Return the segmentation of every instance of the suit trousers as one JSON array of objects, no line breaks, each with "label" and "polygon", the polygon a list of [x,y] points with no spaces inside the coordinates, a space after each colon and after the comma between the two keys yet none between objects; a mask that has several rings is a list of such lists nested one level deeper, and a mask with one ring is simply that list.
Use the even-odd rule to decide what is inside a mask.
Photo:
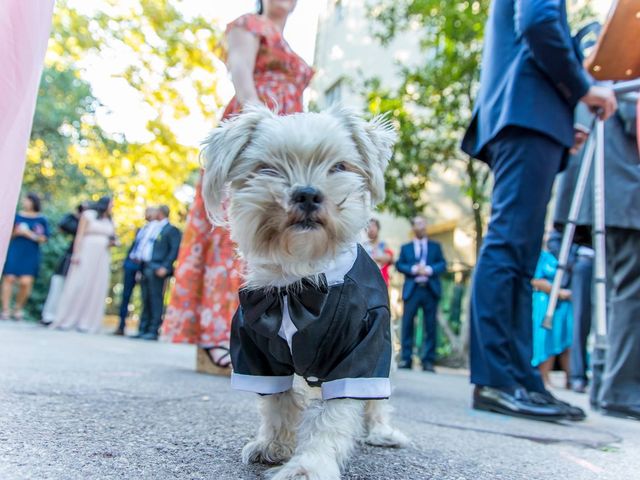
[{"label": "suit trousers", "polygon": [[162,278],[158,277],[155,273],[155,268],[148,266],[144,266],[142,270],[141,290],[142,292],[143,308],[140,320],[139,333],[150,333],[157,335],[162,324],[164,309],[164,294],[166,281],[168,277]]},{"label": "suit trousers", "polygon": [[594,385],[600,384],[597,400],[601,407],[614,406],[640,406],[640,230],[613,228],[608,227],[606,235],[607,247],[607,274],[609,278],[609,290],[608,294],[609,312],[607,340],[607,349],[605,354],[604,369],[601,382],[594,381]]},{"label": "suit trousers", "polygon": [[470,348],[471,382],[476,385],[510,389],[520,386],[532,391],[545,391],[539,372],[532,365],[532,289],[531,282],[541,250],[546,210],[555,176],[561,165],[565,148],[551,138],[532,130],[516,127],[506,127],[487,147],[487,153],[494,176],[491,217],[475,270],[471,295]]},{"label": "suit trousers", "polygon": [[136,278],[137,274],[140,270],[139,267],[133,268],[125,264],[124,269],[123,288],[119,313],[120,321],[119,326],[119,330],[124,330],[126,323],[126,319],[128,315],[128,309],[132,294],[136,284]]},{"label": "suit trousers", "polygon": [[424,326],[423,344],[420,348],[420,356],[423,363],[434,363],[436,358],[437,336],[437,311],[439,299],[427,285],[416,285],[411,295],[404,302],[404,308],[401,331],[401,357],[402,361],[410,362],[413,354],[414,338],[414,321],[419,309],[422,309]]},{"label": "suit trousers", "polygon": [[577,256],[572,269],[571,284],[573,315],[574,319],[573,324],[573,342],[570,351],[570,376],[571,380],[581,380],[586,381],[587,377],[586,373],[588,365],[587,348],[587,339],[591,331],[592,313],[593,258],[582,256]]}]

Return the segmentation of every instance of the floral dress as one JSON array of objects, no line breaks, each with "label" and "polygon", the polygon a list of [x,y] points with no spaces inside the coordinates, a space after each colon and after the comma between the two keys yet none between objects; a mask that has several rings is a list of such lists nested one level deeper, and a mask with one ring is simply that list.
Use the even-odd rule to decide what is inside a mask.
[{"label": "floral dress", "polygon": [[[195,198],[188,217],[175,271],[175,283],[162,328],[164,337],[174,342],[193,343],[206,348],[221,345],[228,345],[232,318],[238,305],[238,291],[241,286],[243,266],[235,252],[235,247],[226,229],[219,227],[213,228],[208,221],[201,193],[201,187],[198,183]],[[255,35],[260,41],[254,72],[254,81],[258,95],[262,102],[282,115],[303,111],[302,95],[313,74],[313,70],[292,50],[274,24],[264,16],[249,14],[237,19],[227,26],[227,33],[234,28],[241,28]],[[225,110],[223,120],[241,111],[241,106],[234,96]]]}]

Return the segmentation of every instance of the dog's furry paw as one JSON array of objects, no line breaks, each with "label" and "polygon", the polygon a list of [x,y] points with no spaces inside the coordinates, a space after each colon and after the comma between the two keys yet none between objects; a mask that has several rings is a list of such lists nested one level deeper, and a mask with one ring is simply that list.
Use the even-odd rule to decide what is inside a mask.
[{"label": "dog's furry paw", "polygon": [[367,444],[375,446],[393,448],[399,448],[406,447],[409,443],[408,437],[403,433],[395,429],[389,425],[376,425],[374,428],[370,429],[365,439],[364,440]]},{"label": "dog's furry paw", "polygon": [[[307,459],[302,457],[294,458],[283,466],[272,469],[267,472],[267,478],[270,480],[340,480],[340,470],[337,464],[329,459],[316,457]],[[326,460],[321,462],[319,460]]]},{"label": "dog's furry paw", "polygon": [[275,441],[267,442],[259,440],[254,440],[245,445],[242,451],[242,460],[244,464],[255,463],[261,463],[273,465],[277,465],[285,462],[290,459],[293,454],[294,446]]}]

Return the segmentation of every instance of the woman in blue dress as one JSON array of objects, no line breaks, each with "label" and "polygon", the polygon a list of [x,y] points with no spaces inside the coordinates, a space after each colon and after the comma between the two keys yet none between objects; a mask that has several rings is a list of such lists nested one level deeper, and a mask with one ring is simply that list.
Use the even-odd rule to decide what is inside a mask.
[{"label": "woman in blue dress", "polygon": [[558,266],[558,259],[548,251],[542,250],[532,282],[534,290],[533,297],[533,352],[532,365],[538,367],[546,385],[550,385],[549,374],[553,367],[557,356],[561,367],[569,377],[569,350],[571,346],[573,337],[573,312],[571,300],[571,290],[561,288],[553,320],[553,326],[551,330],[545,329],[542,325],[546,312],[553,280]]},{"label": "woman in blue dress", "polygon": [[40,214],[41,206],[40,198],[35,193],[29,193],[22,199],[22,208],[15,218],[13,231],[7,254],[6,262],[4,267],[1,293],[2,309],[0,315],[1,319],[8,319],[12,317],[10,308],[14,287],[17,282],[19,288],[15,300],[13,316],[14,320],[21,320],[24,315],[23,309],[31,293],[34,281],[38,273],[41,260],[40,245],[47,241],[49,234],[48,221]]}]

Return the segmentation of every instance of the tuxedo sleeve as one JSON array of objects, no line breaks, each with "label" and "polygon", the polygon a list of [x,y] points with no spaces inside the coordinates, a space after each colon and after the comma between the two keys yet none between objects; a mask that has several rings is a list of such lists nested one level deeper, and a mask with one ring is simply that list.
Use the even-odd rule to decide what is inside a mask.
[{"label": "tuxedo sleeve", "polygon": [[518,34],[524,39],[536,64],[553,83],[555,87],[569,105],[575,106],[582,97],[586,94],[592,83],[590,78],[582,66],[576,54],[568,33],[563,26],[561,11],[565,6],[564,0],[516,0],[514,9],[515,15],[514,23]]},{"label": "tuxedo sleeve", "polygon": [[323,400],[328,400],[340,398],[367,399],[382,399],[389,398],[391,390],[389,377],[392,353],[390,334],[390,315],[387,307],[382,306],[368,311],[364,323],[364,334],[360,341],[349,351],[344,355],[331,371],[327,373],[321,387]]},{"label": "tuxedo sleeve", "polygon": [[446,260],[442,252],[442,249],[440,245],[436,245],[436,251],[435,260],[433,264],[428,266],[431,266],[434,275],[439,275],[445,272],[447,267]]},{"label": "tuxedo sleeve", "polygon": [[287,391],[292,388],[294,375],[293,367],[281,363],[263,352],[268,352],[268,347],[260,344],[265,340],[258,337],[255,332],[245,326],[244,318],[241,306],[233,317],[231,331],[230,348],[233,370],[231,378],[231,384],[233,389],[253,392],[264,395],[274,394]]},{"label": "tuxedo sleeve", "polygon": [[170,244],[169,253],[163,263],[164,268],[170,271],[174,270],[173,269],[173,265],[177,258],[181,241],[182,236],[180,231],[176,228],[172,228],[168,238]]}]

